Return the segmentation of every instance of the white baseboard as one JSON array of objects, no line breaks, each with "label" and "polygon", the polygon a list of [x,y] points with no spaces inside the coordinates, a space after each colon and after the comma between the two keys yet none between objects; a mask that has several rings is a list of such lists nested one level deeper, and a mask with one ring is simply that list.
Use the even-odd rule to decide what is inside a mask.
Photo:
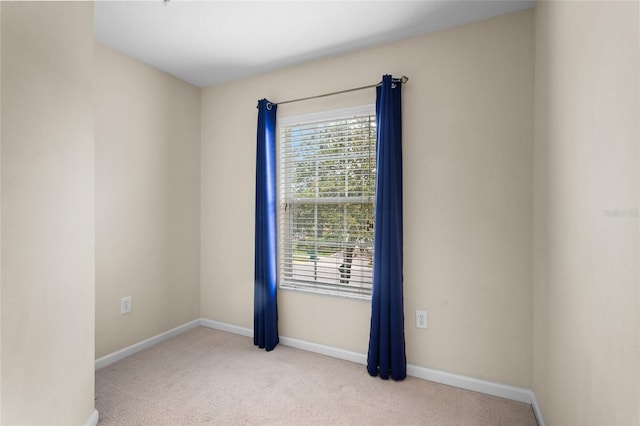
[{"label": "white baseboard", "polygon": [[203,318],[200,318],[200,325],[206,327],[228,332],[249,337],[253,337],[253,330],[248,328],[229,324]]},{"label": "white baseboard", "polygon": [[[360,364],[366,364],[366,355],[323,345],[280,335],[279,342],[285,346],[291,347],[332,357],[349,361]],[[201,324],[202,326],[232,333],[249,337],[253,337],[253,330],[245,327],[241,327],[208,319],[201,318]]]},{"label": "white baseboard", "polygon": [[497,383],[433,369],[408,364],[407,367],[407,374],[414,377],[477,392],[521,402],[526,403],[531,403],[531,390]]},{"label": "white baseboard", "polygon": [[159,343],[172,337],[197,327],[200,326],[201,320],[197,319],[187,323],[132,345],[123,349],[102,357],[95,361],[95,369],[98,370],[136,353]]},{"label": "white baseboard", "polygon": [[463,389],[507,399],[532,405],[535,417],[539,426],[545,426],[541,411],[534,394],[532,390],[474,378],[419,366],[407,364],[407,375],[418,378]]},{"label": "white baseboard", "polygon": [[363,354],[323,345],[293,338],[281,336],[279,338],[280,343],[287,346],[336,358],[352,362],[359,364],[366,365],[367,356]]},{"label": "white baseboard", "polygon": [[545,423],[541,408],[538,403],[535,393],[531,390],[531,396],[532,400],[531,404],[538,424],[540,426],[545,426]]},{"label": "white baseboard", "polygon": [[[407,364],[407,375],[418,378],[477,392],[525,403],[531,404],[539,426],[545,426],[544,419],[533,390],[506,385],[419,366]],[[104,367],[126,357],[156,344],[162,341],[198,326],[202,326],[244,336],[253,338],[253,330],[248,328],[203,318],[200,318],[106,356],[96,360],[96,370]],[[324,345],[284,336],[279,336],[279,341],[283,345],[336,358],[360,364],[366,365],[367,354],[358,353]]]},{"label": "white baseboard", "polygon": [[98,424],[99,418],[98,410],[94,409],[91,414],[87,420],[85,424],[87,426],[95,426]]}]

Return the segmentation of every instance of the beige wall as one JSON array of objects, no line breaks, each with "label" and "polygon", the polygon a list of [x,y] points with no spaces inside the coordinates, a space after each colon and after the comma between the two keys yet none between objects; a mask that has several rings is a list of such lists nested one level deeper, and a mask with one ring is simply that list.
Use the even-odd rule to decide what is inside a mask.
[{"label": "beige wall", "polygon": [[91,3],[2,3],[1,70],[2,138],[1,154],[2,182],[1,194],[2,272],[2,424],[85,424],[94,408],[94,221],[93,7]]},{"label": "beige wall", "polygon": [[[96,356],[101,357],[199,317],[200,205],[200,89],[100,44],[95,45],[96,217]],[[120,298],[132,295],[132,313],[120,315]]]},{"label": "beige wall", "polygon": [[[640,49],[640,12],[638,2],[538,3],[535,12],[527,11],[200,90],[93,41],[91,3],[0,3],[0,168],[0,231],[2,235],[0,297],[1,423],[84,423],[93,409],[94,303],[95,298],[95,356],[102,356],[201,316],[251,328],[253,295],[253,227],[256,100],[263,97],[278,101],[372,83],[385,73],[411,77],[403,89],[405,213],[405,321],[408,363],[522,387],[533,387],[549,424],[640,424],[640,233],[637,212],[640,207]],[[280,334],[363,353],[367,350],[370,303],[280,290]],[[374,102],[373,90],[280,107],[279,117]],[[414,309],[429,310],[429,329],[414,328]],[[120,316],[118,303],[123,296],[133,296],[133,313]]]},{"label": "beige wall", "polygon": [[2,101],[1,103],[2,95],[2,48],[1,50],[2,42],[2,7],[0,7],[0,423],[2,418],[2,262],[2,225],[1,227],[2,219],[2,182],[1,178],[2,174],[1,170],[2,160],[1,162],[2,150],[2,129],[1,125],[2,121]]},{"label": "beige wall", "polygon": [[544,415],[549,425],[640,425],[640,314],[638,209],[639,205],[640,77],[640,11],[638,2],[538,2],[535,11],[536,36],[535,107],[535,150],[534,351],[533,388],[541,404]]},{"label": "beige wall", "polygon": [[[253,258],[256,102],[263,97],[278,101],[368,84],[379,80],[383,74],[408,75],[411,81],[403,88],[405,214],[405,323],[408,363],[522,387],[531,387],[532,321],[531,305],[533,132],[533,12],[528,10],[462,27],[204,89],[202,93],[201,214],[201,313],[206,318],[251,328],[253,323]],[[280,334],[362,353],[368,349],[370,302],[279,290]],[[374,90],[280,107],[279,116],[374,102]],[[429,329],[420,331],[414,327],[415,309],[429,310]]]}]

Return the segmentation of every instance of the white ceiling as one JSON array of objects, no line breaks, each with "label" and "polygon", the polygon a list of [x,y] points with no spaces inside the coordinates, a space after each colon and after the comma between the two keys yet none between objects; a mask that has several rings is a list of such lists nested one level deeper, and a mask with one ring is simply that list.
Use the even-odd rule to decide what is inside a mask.
[{"label": "white ceiling", "polygon": [[201,1],[172,0],[166,4],[161,0],[148,1],[99,1],[95,3],[95,36],[98,41],[197,86],[202,87],[317,59],[402,39],[532,7],[534,0],[468,1],[449,0],[429,1]]}]

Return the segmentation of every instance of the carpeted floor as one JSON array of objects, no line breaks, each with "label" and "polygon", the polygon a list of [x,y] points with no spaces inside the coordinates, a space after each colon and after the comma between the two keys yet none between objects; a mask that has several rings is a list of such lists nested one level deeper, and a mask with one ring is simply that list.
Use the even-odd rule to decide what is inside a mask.
[{"label": "carpeted floor", "polygon": [[142,425],[259,424],[318,425],[335,424],[398,425],[405,424],[440,425],[536,425],[534,414],[529,405],[408,377],[402,382],[386,381],[368,376],[365,366],[279,345],[275,350],[268,353],[253,346],[252,339],[207,328],[200,327],[189,331],[102,369],[96,373],[96,405],[100,418],[99,425]]}]

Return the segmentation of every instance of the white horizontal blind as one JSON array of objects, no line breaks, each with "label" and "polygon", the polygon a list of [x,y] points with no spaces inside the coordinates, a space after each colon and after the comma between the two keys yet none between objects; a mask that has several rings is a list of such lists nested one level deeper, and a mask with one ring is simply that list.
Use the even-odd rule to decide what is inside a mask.
[{"label": "white horizontal blind", "polygon": [[360,114],[280,126],[280,257],[280,287],[359,298],[370,298],[372,285],[376,168],[375,146],[376,130],[375,113]]}]

